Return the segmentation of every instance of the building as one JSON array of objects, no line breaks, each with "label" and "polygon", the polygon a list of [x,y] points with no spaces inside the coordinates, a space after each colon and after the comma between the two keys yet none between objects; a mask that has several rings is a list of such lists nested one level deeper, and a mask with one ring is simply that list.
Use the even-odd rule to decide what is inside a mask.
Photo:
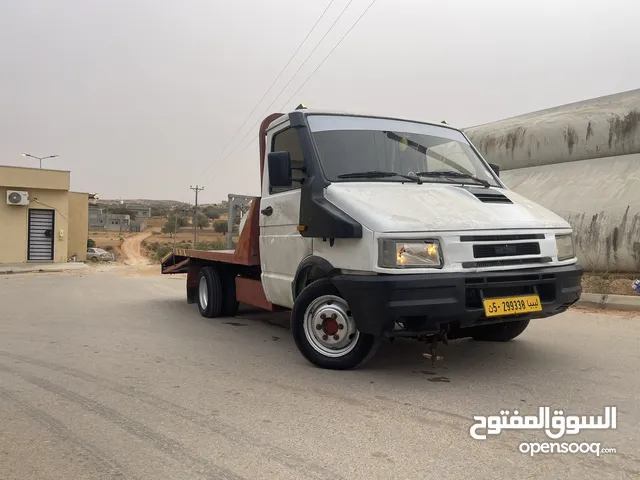
[{"label": "building", "polygon": [[147,229],[147,224],[144,220],[140,221],[132,221],[130,214],[124,214],[110,213],[108,208],[99,208],[95,205],[90,204],[88,216],[88,230],[93,232],[98,231],[133,232],[139,232]]},{"label": "building", "polygon": [[84,261],[86,257],[86,245],[88,233],[88,213],[89,193],[70,192],[70,172],[66,171],[5,166],[0,166],[0,223],[2,234],[0,238],[0,263],[47,262],[63,263],[75,256],[77,261]]},{"label": "building", "polygon": [[151,218],[151,207],[142,206],[138,205],[127,205],[127,210],[131,211],[135,216],[135,218],[143,219],[147,218]]}]

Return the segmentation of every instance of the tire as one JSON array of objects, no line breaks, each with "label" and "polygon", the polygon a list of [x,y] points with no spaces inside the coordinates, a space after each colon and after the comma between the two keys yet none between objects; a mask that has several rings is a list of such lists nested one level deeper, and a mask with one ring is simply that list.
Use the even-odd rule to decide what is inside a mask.
[{"label": "tire", "polygon": [[94,256],[90,258],[91,262],[96,263],[98,262],[98,258]]},{"label": "tire", "polygon": [[[324,278],[316,281],[305,287],[295,301],[291,316],[291,329],[296,346],[304,357],[311,363],[322,368],[337,370],[352,369],[362,365],[374,355],[379,345],[379,339],[371,335],[358,332],[345,300],[341,296],[339,292],[330,279]],[[334,341],[337,336],[340,340]],[[321,320],[323,314],[325,319]]]},{"label": "tire", "polygon": [[481,327],[480,326],[472,336],[473,339],[478,341],[499,342],[504,342],[512,340],[524,332],[531,320],[520,320],[508,322],[492,324]]},{"label": "tire", "polygon": [[218,270],[214,267],[207,266],[201,268],[198,279],[197,292],[197,301],[200,313],[203,317],[210,318],[218,317],[221,313],[223,301],[223,291]]}]

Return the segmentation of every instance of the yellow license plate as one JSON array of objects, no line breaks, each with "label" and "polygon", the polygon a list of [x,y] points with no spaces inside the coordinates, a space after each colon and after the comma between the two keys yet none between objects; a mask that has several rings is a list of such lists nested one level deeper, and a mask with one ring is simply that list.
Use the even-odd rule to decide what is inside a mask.
[{"label": "yellow license plate", "polygon": [[515,315],[533,312],[537,312],[542,310],[542,306],[538,295],[529,295],[525,296],[521,296],[501,298],[492,298],[483,300],[484,308],[486,316],[489,317]]}]

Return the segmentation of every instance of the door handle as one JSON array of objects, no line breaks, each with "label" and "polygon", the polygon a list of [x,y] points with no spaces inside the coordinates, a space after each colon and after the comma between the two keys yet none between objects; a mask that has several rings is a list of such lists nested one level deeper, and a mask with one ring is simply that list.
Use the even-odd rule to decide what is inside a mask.
[{"label": "door handle", "polygon": [[270,216],[273,212],[273,208],[270,206],[269,206],[264,209],[261,210],[261,212],[263,215]]}]

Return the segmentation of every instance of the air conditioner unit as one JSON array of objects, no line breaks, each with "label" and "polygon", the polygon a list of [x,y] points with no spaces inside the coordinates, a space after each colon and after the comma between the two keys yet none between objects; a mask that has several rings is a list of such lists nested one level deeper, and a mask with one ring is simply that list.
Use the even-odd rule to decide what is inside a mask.
[{"label": "air conditioner unit", "polygon": [[24,191],[17,191],[7,190],[7,204],[10,205],[20,206],[29,205],[29,196],[28,192]]}]

